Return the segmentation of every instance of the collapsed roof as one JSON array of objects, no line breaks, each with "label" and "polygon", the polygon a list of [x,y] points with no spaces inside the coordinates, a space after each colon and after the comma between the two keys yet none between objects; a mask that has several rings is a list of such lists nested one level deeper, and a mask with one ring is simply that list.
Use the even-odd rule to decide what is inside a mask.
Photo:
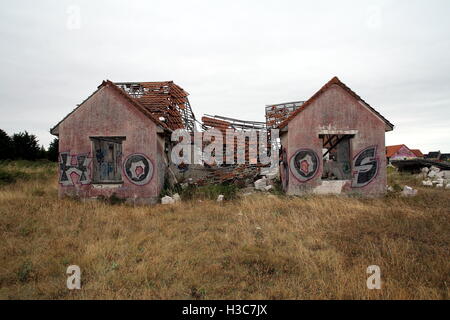
[{"label": "collapsed roof", "polygon": [[108,80],[104,80],[98,87],[96,91],[87,98],[52,128],[50,129],[50,133],[58,136],[58,126],[68,117],[72,114],[100,89],[104,87],[109,87],[121,94],[135,107],[158,125],[167,130],[185,129],[193,133],[196,129],[196,120],[188,99],[189,94],[180,87],[171,81],[157,82],[118,82],[114,83]]},{"label": "collapsed roof", "polygon": [[191,132],[195,131],[195,116],[191,108],[188,98],[188,93],[172,81],[166,81],[162,82],[115,82],[114,84],[125,92],[134,100],[140,104],[160,121],[166,124],[168,128],[172,130],[184,128]]},{"label": "collapsed roof", "polygon": [[208,127],[212,127],[216,128],[220,130],[232,129],[239,130],[252,129],[261,130],[265,129],[265,122],[244,120],[226,117],[215,115],[210,115],[206,114],[202,117],[203,127],[205,130]]},{"label": "collapsed roof", "polygon": [[291,113],[292,113],[304,104],[304,101],[295,101],[293,102],[281,103],[277,104],[267,105],[265,109],[266,122],[267,128],[274,128],[278,126],[285,120],[289,117]]}]

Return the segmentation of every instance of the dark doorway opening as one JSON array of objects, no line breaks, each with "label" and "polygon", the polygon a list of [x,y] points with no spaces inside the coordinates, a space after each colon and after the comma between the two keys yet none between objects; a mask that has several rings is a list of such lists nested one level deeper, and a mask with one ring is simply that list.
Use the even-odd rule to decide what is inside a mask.
[{"label": "dark doorway opening", "polygon": [[318,136],[322,139],[323,161],[323,167],[322,180],[351,180],[352,175],[351,170],[350,145],[351,147],[350,140],[355,135],[341,134],[325,134]]}]

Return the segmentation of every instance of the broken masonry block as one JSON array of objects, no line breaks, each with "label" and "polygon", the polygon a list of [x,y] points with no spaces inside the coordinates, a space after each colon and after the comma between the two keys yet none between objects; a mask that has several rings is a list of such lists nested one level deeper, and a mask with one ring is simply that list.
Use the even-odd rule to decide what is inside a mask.
[{"label": "broken masonry block", "polygon": [[408,186],[404,186],[402,193],[401,191],[402,196],[409,197],[416,196],[418,191],[417,190],[412,188]]},{"label": "broken masonry block", "polygon": [[174,204],[175,202],[175,201],[172,197],[168,196],[163,196],[165,197],[161,198],[161,204]]}]

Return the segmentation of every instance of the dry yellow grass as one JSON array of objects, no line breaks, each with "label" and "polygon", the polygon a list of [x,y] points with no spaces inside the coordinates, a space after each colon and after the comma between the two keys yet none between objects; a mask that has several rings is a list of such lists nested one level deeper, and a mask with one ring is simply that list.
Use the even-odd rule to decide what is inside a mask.
[{"label": "dry yellow grass", "polygon": [[[379,199],[368,199],[341,197],[320,197],[294,198],[262,195],[221,203],[194,200],[171,206],[135,207],[94,202],[81,202],[57,198],[56,167],[15,168],[37,176],[0,187],[0,299],[282,299],[450,299],[450,191],[419,188],[419,196],[405,199],[395,195]],[[381,266],[382,290],[368,290],[366,286],[366,267],[373,264]],[[66,288],[67,265],[80,265],[82,273],[82,289],[71,291]],[[390,178],[401,184],[403,179],[411,185],[416,179],[393,174]],[[6,171],[15,166],[8,164]]]}]

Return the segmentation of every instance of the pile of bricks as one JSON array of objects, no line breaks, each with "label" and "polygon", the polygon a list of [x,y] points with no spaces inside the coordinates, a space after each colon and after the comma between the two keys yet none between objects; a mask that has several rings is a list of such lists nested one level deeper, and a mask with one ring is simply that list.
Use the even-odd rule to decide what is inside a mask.
[{"label": "pile of bricks", "polygon": [[210,173],[205,177],[194,182],[199,186],[212,184],[231,183],[251,184],[258,177],[260,173],[260,166],[256,165],[232,165],[234,166],[213,167],[210,169]]}]

